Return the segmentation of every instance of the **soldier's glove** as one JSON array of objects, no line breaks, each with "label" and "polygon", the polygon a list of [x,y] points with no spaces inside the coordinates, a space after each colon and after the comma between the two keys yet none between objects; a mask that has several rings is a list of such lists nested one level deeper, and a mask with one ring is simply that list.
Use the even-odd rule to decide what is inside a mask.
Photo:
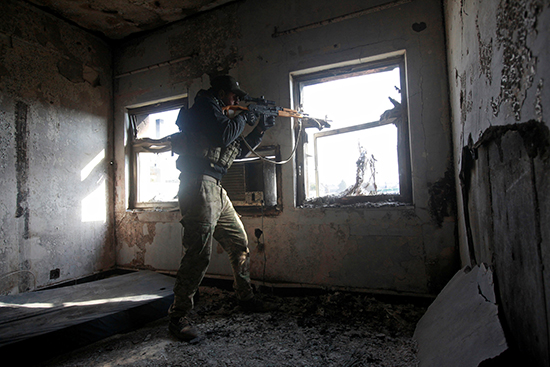
[{"label": "soldier's glove", "polygon": [[275,116],[268,116],[262,115],[258,124],[258,128],[263,132],[267,130],[275,125]]}]

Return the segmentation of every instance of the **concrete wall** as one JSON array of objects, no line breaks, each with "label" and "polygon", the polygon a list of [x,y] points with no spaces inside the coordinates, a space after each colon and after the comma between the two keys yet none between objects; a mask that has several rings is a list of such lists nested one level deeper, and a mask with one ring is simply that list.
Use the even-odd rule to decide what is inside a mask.
[{"label": "concrete wall", "polygon": [[548,1],[527,0],[507,1],[460,1],[446,0],[445,11],[448,45],[449,73],[456,174],[457,179],[460,249],[463,264],[488,263],[493,269],[501,314],[511,344],[520,348],[542,366],[550,366],[549,347],[550,264],[549,260],[550,236],[548,222],[550,215],[550,169],[549,154],[550,150],[548,82],[550,78],[549,39],[550,10]]},{"label": "concrete wall", "polygon": [[112,186],[109,172],[112,149],[108,143],[112,122],[112,84],[111,53],[107,44],[79,29],[17,1],[5,0],[0,7],[0,184],[0,294],[16,293],[91,274],[114,266],[112,214]]},{"label": "concrete wall", "polygon": [[[163,30],[127,41],[117,47],[115,58],[115,115],[115,157],[116,164],[115,205],[118,266],[176,271],[182,254],[181,231],[178,212],[133,212],[127,210],[128,176],[125,166],[127,157],[127,120],[124,107],[184,94],[193,98],[198,90],[209,86],[209,75],[224,72],[234,75],[251,95],[263,95],[283,106],[292,106],[289,75],[293,72],[325,65],[362,59],[399,51],[405,51],[409,97],[411,157],[414,205],[405,207],[304,209],[295,207],[294,162],[282,167],[282,213],[274,217],[242,217],[250,237],[252,278],[262,281],[421,294],[437,293],[458,268],[455,234],[454,187],[442,5],[438,0],[401,2],[384,10],[284,36],[272,37],[275,28],[281,31],[391,2],[346,0],[336,3],[327,0],[279,1],[240,1],[171,26]],[[264,144],[280,144],[283,157],[288,157],[293,147],[291,121],[282,119],[265,135]],[[228,276],[231,272],[226,256],[219,247],[214,252],[209,273]],[[254,228],[262,228],[265,235],[265,253],[256,247]],[[130,75],[124,74],[155,65],[151,70]],[[180,61],[184,56],[192,56],[190,60]]]}]

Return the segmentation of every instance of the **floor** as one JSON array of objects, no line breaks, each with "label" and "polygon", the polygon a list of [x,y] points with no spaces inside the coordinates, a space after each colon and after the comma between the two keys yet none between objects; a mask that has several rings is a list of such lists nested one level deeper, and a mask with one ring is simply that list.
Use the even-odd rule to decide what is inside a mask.
[{"label": "floor", "polygon": [[109,367],[116,366],[324,366],[417,366],[416,345],[412,337],[415,325],[424,313],[430,301],[375,297],[371,295],[353,293],[298,290],[297,292],[266,290],[257,293],[257,297],[277,307],[275,312],[247,314],[241,310],[231,291],[222,287],[202,286],[191,318],[201,334],[200,338],[191,343],[181,342],[168,333],[166,316],[129,332],[116,335],[35,365],[52,367],[87,366]]}]

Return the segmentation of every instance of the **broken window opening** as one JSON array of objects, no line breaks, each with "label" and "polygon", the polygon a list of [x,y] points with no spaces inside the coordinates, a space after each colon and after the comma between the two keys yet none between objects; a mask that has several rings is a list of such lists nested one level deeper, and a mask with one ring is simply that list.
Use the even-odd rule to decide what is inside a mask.
[{"label": "broken window opening", "polygon": [[175,122],[181,107],[186,107],[187,101],[186,97],[175,100],[140,107],[127,109],[130,122],[130,134],[132,138],[130,160],[130,172],[131,180],[129,202],[131,209],[142,208],[177,208],[177,194],[179,186],[179,172],[176,167],[177,155],[172,155],[171,146],[168,136],[179,131]]},{"label": "broken window opening", "polygon": [[306,128],[302,136],[302,148],[297,160],[299,183],[297,205],[338,203],[379,202],[384,201],[405,203],[410,201],[410,173],[406,95],[404,76],[404,62],[403,57],[364,65],[334,69],[298,76],[294,80],[298,93],[297,97],[303,110],[313,116],[327,116],[332,126],[321,131]]}]

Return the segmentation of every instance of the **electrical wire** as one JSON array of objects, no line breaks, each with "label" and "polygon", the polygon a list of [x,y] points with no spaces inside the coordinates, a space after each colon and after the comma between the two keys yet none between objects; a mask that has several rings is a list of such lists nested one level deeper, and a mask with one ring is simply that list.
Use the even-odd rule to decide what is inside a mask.
[{"label": "electrical wire", "polygon": [[[261,205],[261,227],[263,239],[264,240],[263,253],[264,260],[263,267],[263,274],[262,276],[263,284],[265,287],[266,262],[267,263],[266,253],[265,242],[264,221],[264,208],[265,202],[266,201],[262,200]],[[259,238],[258,241],[259,243]]]},{"label": "electrical wire", "polygon": [[[292,151],[290,155],[286,160],[280,161],[275,161],[265,157],[260,154],[253,149],[248,143],[244,137],[242,139],[244,143],[251,152],[263,161],[274,164],[278,165],[282,165],[288,163],[293,157],[297,149],[298,145],[298,140],[301,135],[303,129],[303,125],[301,119],[298,119],[299,127],[299,131],[297,137],[296,142]],[[257,238],[258,244],[259,245],[261,244],[260,237],[263,237],[264,242],[263,245],[263,267],[262,282],[265,287],[265,280],[267,260],[265,245],[264,219],[265,215],[264,210],[265,202],[266,201],[262,200],[261,207],[261,236]]]},{"label": "electrical wire", "polygon": [[270,163],[278,165],[282,165],[288,163],[293,157],[297,149],[298,145],[298,140],[301,135],[303,128],[302,122],[301,119],[298,119],[300,129],[298,133],[298,137],[295,144],[293,149],[288,159],[281,161],[275,161],[270,159],[263,156],[257,152],[249,145],[247,141],[243,138],[243,142],[252,153],[262,160]]},{"label": "electrical wire", "polygon": [[33,276],[34,282],[34,286],[33,290],[36,289],[36,283],[37,281],[36,276],[32,271],[28,270],[17,270],[0,276],[0,280],[12,275],[20,273],[29,273]]}]

